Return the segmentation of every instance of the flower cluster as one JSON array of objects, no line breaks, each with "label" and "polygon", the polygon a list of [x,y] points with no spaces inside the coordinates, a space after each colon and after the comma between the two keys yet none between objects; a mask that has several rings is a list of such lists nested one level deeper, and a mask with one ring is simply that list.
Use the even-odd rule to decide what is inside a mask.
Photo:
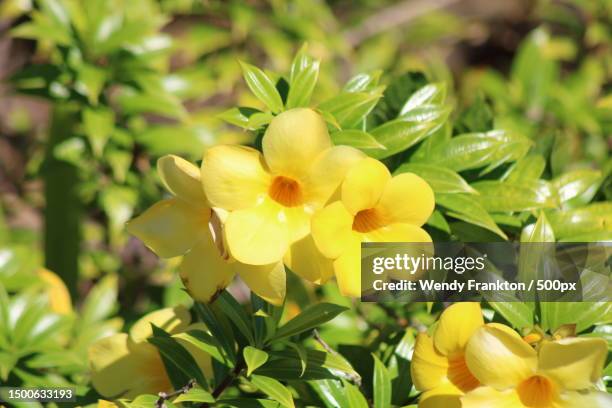
[{"label": "flower cluster", "polygon": [[443,312],[431,336],[421,332],[417,338],[411,368],[412,379],[417,389],[424,392],[420,398],[419,407],[481,408],[490,407],[568,408],[581,407],[602,408],[612,406],[612,397],[598,388],[607,354],[607,342],[602,338],[569,337],[556,340],[543,340],[534,348],[510,327],[496,323],[485,324],[479,303],[456,303]]},{"label": "flower cluster", "polygon": [[162,157],[158,163],[159,176],[173,197],[159,202],[128,224],[128,229],[161,257],[184,256],[179,269],[186,288],[195,299],[208,302],[237,275],[259,296],[274,304],[281,304],[286,294],[285,266],[310,282],[323,283],[335,274],[342,294],[353,296],[360,295],[360,243],[364,241],[387,242],[430,242],[432,238],[421,228],[434,209],[434,192],[425,181],[416,175],[407,173],[392,177],[386,166],[349,146],[333,146],[325,121],[316,111],[298,107],[279,114],[270,123],[262,139],[262,152],[249,147],[220,145],[206,150],[201,169],[175,156]]}]

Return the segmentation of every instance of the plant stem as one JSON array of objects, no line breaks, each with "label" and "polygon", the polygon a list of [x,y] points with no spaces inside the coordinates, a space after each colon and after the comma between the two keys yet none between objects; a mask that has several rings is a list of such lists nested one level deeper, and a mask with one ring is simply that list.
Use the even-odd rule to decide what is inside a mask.
[{"label": "plant stem", "polygon": [[156,403],[156,408],[165,408],[165,401],[169,400],[169,399],[179,395],[184,394],[190,391],[194,387],[196,383],[195,379],[191,379],[186,385],[177,390],[173,392],[169,393],[162,392],[158,393],[159,397]]},{"label": "plant stem", "polygon": [[77,295],[78,267],[78,259],[81,236],[81,217],[82,209],[78,191],[79,174],[75,165],[55,157],[54,152],[57,146],[74,135],[75,125],[78,119],[78,112],[74,107],[67,104],[57,104],[53,111],[43,170],[45,200],[46,204],[44,215],[45,219],[44,244],[45,260],[45,266],[62,278],[74,299]]},{"label": "plant stem", "polygon": [[[213,398],[216,400],[235,380],[239,376],[241,372],[245,367],[245,363],[243,361],[239,361],[234,368],[215,388],[212,393]],[[199,408],[207,408],[211,406],[207,403],[203,403]]]}]

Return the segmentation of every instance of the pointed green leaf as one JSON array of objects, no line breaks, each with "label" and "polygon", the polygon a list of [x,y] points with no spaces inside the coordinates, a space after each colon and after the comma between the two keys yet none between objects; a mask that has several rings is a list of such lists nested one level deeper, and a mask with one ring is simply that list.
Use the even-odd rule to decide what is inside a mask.
[{"label": "pointed green leaf", "polygon": [[266,352],[250,346],[248,346],[243,350],[243,354],[247,367],[247,376],[250,376],[252,372],[263,365],[268,359],[268,355]]},{"label": "pointed green leaf", "polygon": [[475,195],[461,194],[436,194],[436,204],[449,209],[445,213],[446,215],[478,226],[486,229],[496,234],[505,239],[507,239],[506,235],[497,225],[486,210],[482,206],[479,202],[474,199]]},{"label": "pointed green leaf", "polygon": [[450,169],[444,167],[419,163],[404,163],[393,174],[399,174],[409,172],[416,174],[421,177],[430,184],[435,193],[464,193],[477,194],[477,191],[472,188],[459,174]]},{"label": "pointed green leaf", "polygon": [[331,133],[331,139],[335,145],[345,145],[354,147],[366,151],[373,149],[379,149],[386,150],[386,148],[381,144],[371,135],[364,131],[354,129],[350,129]]},{"label": "pointed green leaf", "polygon": [[275,85],[269,77],[260,69],[252,65],[242,62],[240,62],[244,78],[249,88],[257,98],[261,100],[273,113],[280,113],[283,109],[283,104],[282,99]]},{"label": "pointed green leaf", "polygon": [[309,306],[297,316],[279,328],[269,341],[276,341],[283,338],[290,337],[308,330],[315,328],[328,321],[333,319],[339,314],[348,309],[347,308],[336,304],[328,303],[320,303]]},{"label": "pointed green leaf", "polygon": [[311,58],[302,49],[296,56],[292,64],[289,84],[290,86],[286,106],[288,110],[297,107],[308,106],[314,89],[317,82],[319,71],[319,61]]},{"label": "pointed green leaf", "polygon": [[373,408],[391,408],[391,378],[387,368],[385,366],[375,355],[372,355],[374,362],[373,387],[374,399]]},{"label": "pointed green leaf", "polygon": [[254,386],[258,388],[272,399],[278,402],[285,407],[289,408],[293,408],[295,407],[291,391],[280,382],[272,378],[258,375],[251,375],[250,381]]}]

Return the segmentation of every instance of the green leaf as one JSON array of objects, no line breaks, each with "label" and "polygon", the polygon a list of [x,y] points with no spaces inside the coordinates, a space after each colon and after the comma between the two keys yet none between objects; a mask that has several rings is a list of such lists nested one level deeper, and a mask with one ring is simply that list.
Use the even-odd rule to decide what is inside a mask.
[{"label": "green leaf", "polygon": [[280,408],[281,406],[278,402],[270,400],[257,398],[230,398],[226,399],[218,400],[218,406],[226,408],[226,407],[239,408]]},{"label": "green leaf", "polygon": [[169,93],[159,90],[151,90],[144,92],[129,88],[124,88],[117,98],[117,102],[125,114],[135,114],[150,113],[159,115],[165,117],[184,121],[188,118],[188,113],[179,98]]},{"label": "green leaf", "polygon": [[416,174],[429,183],[435,193],[462,193],[477,194],[477,192],[457,173],[450,169],[444,167],[419,163],[404,163],[393,174],[399,174],[409,172]]},{"label": "green leaf", "polygon": [[[273,376],[280,379],[292,380],[296,379],[331,378],[343,377],[352,379],[359,378],[359,375],[353,368],[347,360],[339,354],[309,349],[302,349],[301,355],[295,347],[291,350],[275,351],[269,352],[270,360],[262,367],[257,371],[261,374]],[[305,373],[302,369],[306,367]]]},{"label": "green leaf", "polygon": [[300,376],[301,376],[305,373],[308,363],[308,351],[301,345],[297,343],[289,342],[288,345],[296,351],[298,355],[300,361],[301,369]]},{"label": "green leaf", "polygon": [[75,89],[80,93],[86,96],[90,104],[97,105],[100,94],[107,79],[107,72],[97,67],[86,64],[82,64],[77,69],[77,81],[75,84]]},{"label": "green leaf", "polygon": [[291,67],[289,84],[290,86],[286,106],[288,110],[296,107],[308,106],[315,86],[316,85],[319,72],[319,61],[311,58],[302,49],[296,56]]},{"label": "green leaf", "polygon": [[461,112],[454,124],[455,131],[459,134],[463,133],[480,132],[486,132],[493,129],[494,121],[494,116],[492,108],[486,101],[482,93],[478,93],[475,99],[468,108]]},{"label": "green leaf", "polygon": [[533,311],[528,305],[522,302],[513,301],[511,302],[488,302],[491,307],[515,328],[520,329],[525,328],[529,328],[533,326]]},{"label": "green leaf", "polygon": [[216,316],[210,305],[205,304],[198,302],[194,304],[197,315],[210,331],[212,336],[220,345],[224,353],[233,365],[236,361],[236,356],[234,346],[235,337],[231,329],[220,322]]},{"label": "green leaf", "polygon": [[285,338],[290,337],[303,332],[317,327],[324,323],[328,322],[347,309],[346,307],[335,304],[327,303],[319,303],[317,304],[311,305],[304,309],[302,313],[295,317],[279,328],[269,341],[270,342],[276,341]]},{"label": "green leaf", "polygon": [[158,350],[164,361],[170,378],[174,387],[179,388],[185,385],[191,379],[195,379],[198,384],[202,387],[207,387],[207,382],[197,363],[191,354],[175,339],[162,329],[152,324],[153,336],[148,338],[147,341],[155,346]]},{"label": "green leaf", "polygon": [[342,379],[343,386],[346,393],[347,405],[348,408],[368,408],[369,406],[366,399],[363,394],[359,390],[359,388],[352,384]]},{"label": "green leaf", "polygon": [[526,226],[523,230],[521,234],[521,242],[531,242],[540,243],[551,242],[555,242],[554,232],[544,212],[542,211],[539,216],[536,223]]},{"label": "green leaf", "polygon": [[609,302],[544,302],[540,304],[541,312],[541,325],[543,329],[553,332],[562,325],[567,324],[576,324],[576,331],[580,332],[592,326],[597,323],[610,323],[612,320],[612,304]]},{"label": "green leaf", "polygon": [[552,93],[551,91],[553,86],[558,83],[558,78],[559,70],[557,62],[548,56],[547,48],[550,47],[551,38],[546,30],[542,28],[538,28],[531,33],[521,45],[513,62],[511,70],[511,80],[517,86],[520,93],[520,99],[526,106],[528,114],[532,117],[540,118],[543,114],[542,110]]},{"label": "green leaf", "polygon": [[280,113],[283,109],[283,102],[279,93],[271,79],[260,69],[252,65],[242,62],[240,62],[241,67],[243,72],[243,76],[249,88],[257,98],[261,100],[273,113]]},{"label": "green leaf", "polygon": [[291,391],[280,382],[272,378],[258,375],[251,375],[250,381],[254,386],[258,388],[272,399],[278,402],[285,407],[289,408],[293,408],[295,407]]},{"label": "green leaf", "polygon": [[328,379],[328,380],[311,381],[310,384],[321,400],[325,405],[326,408],[333,408],[344,407],[348,405],[348,402],[345,389],[340,381]]},{"label": "green leaf", "polygon": [[379,80],[383,70],[376,70],[370,73],[360,73],[349,79],[343,88],[343,91],[348,92],[366,92],[371,90],[378,86]]},{"label": "green leaf", "polygon": [[399,116],[405,115],[407,113],[416,109],[417,108],[427,104],[440,104],[444,101],[446,94],[446,85],[443,83],[433,83],[424,86],[413,93],[400,110]]},{"label": "green leaf", "polygon": [[383,97],[376,106],[371,115],[371,120],[368,121],[371,126],[376,126],[397,118],[402,108],[408,99],[413,93],[427,84],[427,80],[424,74],[420,72],[408,72],[398,77],[394,78],[384,92]]},{"label": "green leaf", "polygon": [[456,171],[460,171],[488,166],[486,170],[491,171],[496,166],[508,161],[517,160],[524,156],[532,143],[529,139],[507,133],[501,130],[495,130],[484,133],[472,133],[456,136],[433,148],[428,156],[420,160],[431,164],[436,164],[447,167]]},{"label": "green leaf", "polygon": [[219,342],[209,334],[202,330],[189,330],[189,331],[176,334],[173,335],[173,337],[188,343],[210,355],[213,358],[226,365],[231,365],[231,361],[228,357],[225,351]]},{"label": "green leaf", "polygon": [[561,203],[568,201],[578,196],[591,189],[597,189],[597,188],[602,180],[602,176],[600,171],[588,169],[581,169],[565,173],[554,179],[552,182],[553,187],[556,188],[558,197]]},{"label": "green leaf", "polygon": [[89,140],[94,156],[100,158],[104,148],[113,131],[115,118],[112,110],[108,109],[96,109],[86,108],[83,112],[83,123],[85,132]]},{"label": "green leaf", "polygon": [[262,112],[257,109],[248,107],[234,107],[223,112],[216,116],[226,122],[240,127],[244,129],[255,130],[251,124],[250,118],[254,115]]},{"label": "green leaf", "polygon": [[385,366],[374,354],[372,356],[374,360],[373,391],[374,395],[373,400],[373,408],[391,408],[391,378],[387,368]]},{"label": "green leaf", "polygon": [[382,88],[377,88],[369,92],[364,92],[342,93],[323,102],[318,107],[320,110],[328,112],[334,116],[343,129],[348,129],[353,128],[360,124],[363,120],[374,107],[382,95]]},{"label": "green leaf", "polygon": [[255,344],[254,334],[252,330],[252,323],[243,307],[226,291],[222,291],[216,302],[220,305],[221,309],[230,319],[230,320],[238,329],[242,334],[248,340],[250,344]]},{"label": "green leaf", "polygon": [[520,184],[515,184],[496,181],[483,181],[471,184],[479,193],[475,198],[487,211],[494,212],[502,212],[525,211],[542,208],[554,208],[555,204],[554,199],[548,186],[545,182],[540,180],[539,182],[524,182]]},{"label": "green leaf", "polygon": [[246,346],[243,351],[244,358],[247,365],[247,376],[250,376],[252,372],[263,365],[268,359],[268,355],[266,352],[250,346]]},{"label": "green leaf", "polygon": [[331,139],[335,145],[345,145],[354,147],[366,151],[373,149],[380,149],[385,150],[386,148],[381,144],[371,135],[367,132],[355,129],[350,129],[331,133]]},{"label": "green leaf", "polygon": [[544,171],[546,166],[546,160],[540,155],[529,155],[522,158],[516,162],[514,166],[510,169],[508,175],[502,179],[509,182],[518,184],[524,181],[530,181],[539,179]]},{"label": "green leaf", "polygon": [[434,122],[430,122],[410,121],[401,119],[397,119],[386,123],[370,131],[370,132],[379,143],[385,146],[386,150],[376,150],[369,154],[376,159],[383,159],[403,151],[420,142],[432,132],[438,124]]},{"label": "green leaf", "polygon": [[473,195],[461,194],[436,194],[436,204],[448,209],[445,213],[446,215],[486,229],[496,234],[507,240],[506,234],[498,227],[489,214],[478,201],[475,200]]},{"label": "green leaf", "polygon": [[179,395],[177,398],[172,401],[173,403],[190,402],[212,403],[215,402],[214,397],[208,392],[201,388],[191,388],[187,393]]},{"label": "green leaf", "polygon": [[592,234],[598,232],[604,232],[608,233],[612,232],[612,202],[604,202],[594,203],[584,207],[571,210],[553,212],[548,215],[550,223],[553,227],[553,229],[557,238],[563,238],[585,234]]},{"label": "green leaf", "polygon": [[84,302],[81,308],[80,323],[82,327],[90,325],[101,321],[107,318],[113,314],[117,308],[118,283],[116,275],[106,275],[91,289]]}]

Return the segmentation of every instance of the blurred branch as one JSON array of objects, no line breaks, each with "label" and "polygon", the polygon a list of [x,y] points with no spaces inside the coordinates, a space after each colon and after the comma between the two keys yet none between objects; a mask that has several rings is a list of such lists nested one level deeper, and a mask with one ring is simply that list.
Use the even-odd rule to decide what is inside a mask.
[{"label": "blurred branch", "polygon": [[162,408],[166,407],[165,402],[174,397],[180,395],[184,394],[188,392],[195,386],[196,382],[194,379],[191,379],[186,385],[177,390],[173,392],[169,393],[162,392],[158,393],[159,398],[157,399],[155,407],[158,408]]},{"label": "blurred branch", "polygon": [[365,20],[359,26],[347,31],[345,35],[347,41],[354,47],[369,38],[381,32],[396,28],[428,13],[445,8],[462,0],[406,0],[392,6],[383,9]]}]

